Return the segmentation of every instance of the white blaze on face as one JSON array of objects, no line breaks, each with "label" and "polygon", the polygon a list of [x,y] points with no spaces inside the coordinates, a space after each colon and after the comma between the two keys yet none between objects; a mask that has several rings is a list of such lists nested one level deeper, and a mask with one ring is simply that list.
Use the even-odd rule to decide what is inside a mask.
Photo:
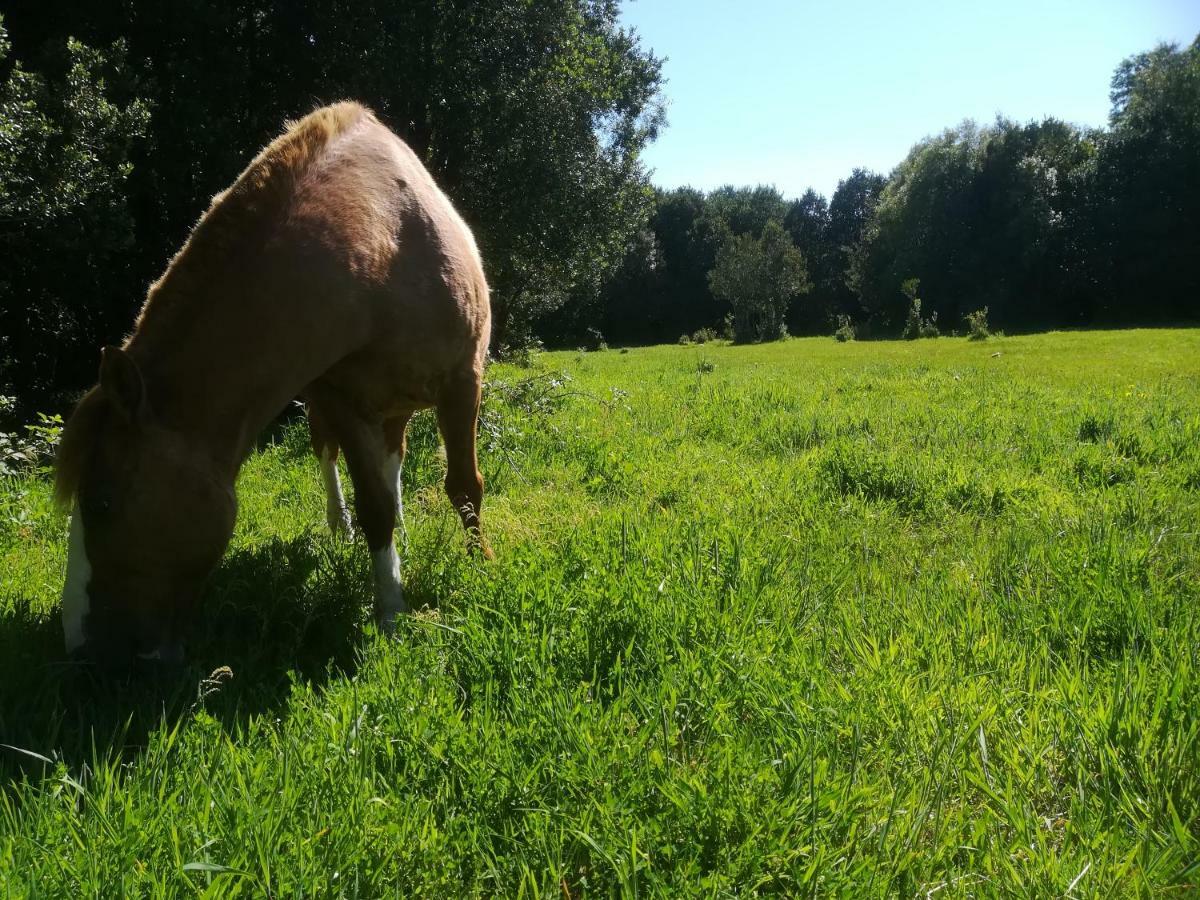
[{"label": "white blaze on face", "polygon": [[334,536],[349,536],[351,529],[350,517],[342,490],[336,461],[328,449],[323,449],[320,458],[321,475],[326,494],[327,510],[327,521]]},{"label": "white blaze on face", "polygon": [[408,610],[404,597],[400,571],[400,559],[393,542],[389,541],[387,546],[371,553],[376,603],[376,614],[381,628],[387,631],[392,630],[396,618]]},{"label": "white blaze on face", "polygon": [[66,650],[69,654],[85,643],[84,622],[89,610],[89,597],[87,588],[91,578],[91,566],[87,555],[84,537],[84,526],[77,501],[72,510],[69,535],[67,568],[62,597],[62,613]]}]

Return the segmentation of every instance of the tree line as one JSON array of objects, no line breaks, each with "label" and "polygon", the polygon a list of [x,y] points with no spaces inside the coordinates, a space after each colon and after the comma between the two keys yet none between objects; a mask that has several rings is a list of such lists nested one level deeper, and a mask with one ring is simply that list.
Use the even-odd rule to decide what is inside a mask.
[{"label": "tree line", "polygon": [[640,152],[662,124],[661,62],[619,23],[619,0],[528,3],[523,0],[355,0],[248,0],[215,4],[202,0],[132,3],[121,0],[43,0],[13,4],[0,22],[0,390],[37,409],[60,403],[95,377],[98,346],[121,338],[155,279],[215,193],[227,187],[258,150],[278,133],[285,119],[301,117],[318,105],[352,97],[367,104],[416,151],[475,231],[493,289],[495,338],[500,344],[525,341],[539,318],[569,301],[594,294],[623,258],[633,232],[648,216],[652,194]]},{"label": "tree line", "polygon": [[771,187],[655,190],[640,155],[663,125],[661,61],[619,22],[620,0],[578,0],[533,4],[517,0],[365,0],[350,5],[331,0],[141,3],[116,0],[17,2],[0,20],[0,394],[16,394],[24,411],[60,406],[94,378],[97,347],[122,338],[144,296],[213,194],[224,188],[282,124],[322,103],[350,97],[366,103],[418,153],[475,230],[493,288],[496,351],[536,338],[570,347],[602,336],[614,344],[673,341],[683,334],[731,329],[739,341],[828,332],[839,322],[853,322],[861,336],[899,334],[912,304],[903,287],[918,278],[924,309],[951,328],[975,308],[988,307],[993,324],[1008,329],[1195,321],[1200,310],[1195,248],[1200,247],[1200,46],[1162,46],[1121,63],[1112,81],[1112,118],[1105,129],[1082,129],[1063,122],[964,124],[920,142],[889,176],[854,168],[828,199],[812,191],[790,201]]},{"label": "tree line", "polygon": [[776,235],[784,231],[802,258],[806,275],[758,304],[771,307],[792,334],[831,334],[839,323],[851,323],[859,335],[887,337],[920,331],[912,325],[915,299],[922,322],[939,321],[944,330],[965,330],[966,316],[984,308],[993,327],[1014,330],[1193,323],[1200,319],[1200,43],[1199,39],[1186,48],[1164,45],[1121,62],[1111,81],[1111,116],[1107,128],[1081,128],[1053,118],[1021,124],[1002,117],[984,127],[968,121],[918,143],[888,176],[855,168],[828,200],[811,190],[790,202],[772,187],[724,187],[706,194],[689,188],[657,192],[651,216],[595,306],[563,310],[553,322],[567,343],[586,321],[616,343],[664,343],[703,329],[720,329],[731,315],[736,339],[766,339],[779,333],[736,329],[740,314],[733,293],[716,289],[720,253],[731,238],[741,242],[742,301],[768,282],[750,275],[752,264],[783,266]]}]

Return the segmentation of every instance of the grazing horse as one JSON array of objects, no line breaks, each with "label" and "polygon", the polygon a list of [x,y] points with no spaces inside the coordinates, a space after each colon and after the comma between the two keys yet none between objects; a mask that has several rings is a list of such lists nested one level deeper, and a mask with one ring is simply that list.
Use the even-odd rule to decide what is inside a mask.
[{"label": "grazing horse", "polygon": [[461,517],[471,547],[491,557],[479,529],[483,482],[477,466],[475,438],[490,320],[489,291],[471,232],[414,153],[361,105],[342,103],[315,111],[290,127],[258,155],[230,188],[217,196],[149,294],[126,343],[103,350],[98,385],[83,397],[66,425],[57,463],[56,499],[72,510],[62,615],[67,649],[113,664],[139,657],[182,660],[182,636],[196,609],[203,581],[221,559],[235,526],[235,479],[259,432],[297,395],[307,400],[313,448],[320,461],[330,525],[336,532],[350,529],[336,464],[341,451],[353,482],[357,520],[371,554],[377,619],[385,629],[406,609],[393,533],[399,512],[406,425],[414,411],[434,406],[447,453],[446,491]]}]

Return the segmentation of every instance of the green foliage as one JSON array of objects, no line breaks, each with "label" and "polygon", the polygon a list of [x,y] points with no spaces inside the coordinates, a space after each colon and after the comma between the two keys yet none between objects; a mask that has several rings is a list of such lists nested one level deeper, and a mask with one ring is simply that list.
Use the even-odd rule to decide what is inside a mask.
[{"label": "green foliage", "polygon": [[846,315],[838,315],[836,322],[837,326],[834,332],[835,339],[840,342],[847,342],[855,340],[856,336],[856,329],[850,317]]},{"label": "green foliage", "polygon": [[[111,193],[118,202],[131,197],[139,240],[127,261],[140,292],[157,275],[214,193],[226,187],[260,147],[278,132],[284,120],[306,114],[315,104],[351,97],[369,105],[412,146],[471,225],[478,239],[493,289],[495,346],[517,346],[530,336],[534,322],[572,299],[589,303],[621,260],[649,214],[651,194],[640,153],[662,124],[660,63],[619,20],[619,4],[606,0],[530,4],[522,0],[460,5],[433,0],[399,4],[368,1],[351,4],[314,0],[295,8],[255,2],[221,7],[192,2],[139,8],[136,17],[118,0],[49,0],[37,9],[19,10],[23,49],[31,56],[71,33],[97,47],[122,39],[138,89],[154,112],[146,142],[125,187]],[[140,295],[122,307],[119,328],[127,329]],[[122,331],[91,329],[93,343],[115,339]]]},{"label": "green foliage", "polygon": [[7,60],[11,50],[4,22],[0,19],[0,160],[0,360],[0,389],[17,393],[25,416],[32,415],[29,405],[78,379],[81,361],[91,375],[95,370],[96,332],[111,332],[115,318],[127,329],[136,298],[121,296],[126,283],[121,258],[133,244],[133,225],[125,197],[132,147],[144,134],[148,119],[146,106],[137,99],[121,104],[110,99],[109,81],[125,78],[125,50],[119,40],[103,52],[71,39],[51,47],[54,65],[49,75],[28,71],[20,60]]},{"label": "green foliage", "polygon": [[968,339],[976,341],[987,339],[991,334],[988,321],[988,309],[986,306],[978,310],[968,313],[965,317],[968,335]]},{"label": "green foliage", "polygon": [[734,317],[734,339],[743,343],[776,340],[786,335],[786,312],[793,298],[809,289],[804,260],[779,222],[772,219],[763,226],[761,238],[749,233],[730,236],[718,252],[709,280],[713,294],[729,303]]},{"label": "green foliage", "polygon": [[921,314],[922,301],[917,295],[921,280],[917,278],[910,278],[901,283],[901,292],[909,301],[908,311],[901,337],[907,340],[938,337],[940,332],[936,324],[938,312],[934,311],[928,319],[922,319]]},{"label": "green foliage", "polygon": [[372,631],[367,547],[327,537],[320,477],[303,428],[288,428],[247,461],[239,481],[240,517],[232,548],[208,587],[185,671],[109,682],[63,660],[57,609],[67,538],[44,477],[0,477],[0,839],[0,896],[749,896],[1185,896],[1193,889],[1200,846],[1200,629],[1196,524],[1200,519],[1200,335],[1160,329],[1009,337],[999,358],[969,341],[833,343],[826,338],[753,346],[632,349],[627,355],[545,353],[543,373],[502,365],[490,369],[484,407],[485,516],[498,559],[486,564],[464,554],[457,517],[444,498],[433,418],[417,417],[405,469],[408,546],[403,569],[410,600],[437,608],[408,618],[390,640]]},{"label": "green foliage", "polygon": [[1053,119],[1020,125],[1001,118],[985,129],[968,122],[917,145],[895,171],[859,244],[851,253],[850,278],[871,318],[885,329],[899,330],[906,312],[892,288],[907,272],[922,271],[927,307],[954,322],[986,304],[998,325],[1025,329],[1097,323],[1170,322],[1195,319],[1200,312],[1200,269],[1190,261],[1200,243],[1200,223],[1180,198],[1200,195],[1200,44],[1183,49],[1168,45],[1124,61],[1113,78],[1111,127],[1106,131],[1085,132]]},{"label": "green foliage", "polygon": [[[917,145],[896,169],[851,260],[851,279],[869,315],[884,329],[899,330],[912,305],[896,295],[894,285],[912,271],[921,271],[927,310],[955,322],[985,303],[1005,322],[1023,326],[1078,322],[1079,308],[1071,306],[1085,291],[1077,232],[1080,172],[1095,149],[1090,138],[1055,120],[1021,126],[1001,119],[991,128],[980,128],[969,122]],[[1056,298],[1048,310],[1047,296]]]},{"label": "green foliage", "polygon": [[[37,413],[37,423],[24,425],[24,433],[0,431],[0,476],[14,475],[32,469],[43,472],[48,471],[60,440],[64,423],[61,416]],[[0,395],[0,422],[12,417],[17,407],[16,398]]]},{"label": "green foliage", "polygon": [[[775,188],[765,186],[736,188],[727,185],[707,194],[688,188],[656,193],[656,206],[648,231],[630,252],[616,281],[606,291],[602,309],[597,312],[602,318],[604,332],[621,342],[642,343],[669,341],[679,334],[690,335],[702,328],[723,329],[723,320],[732,314],[728,298],[713,293],[708,275],[715,265],[718,252],[731,235],[761,238],[769,222],[782,222],[795,241],[797,232],[809,238],[790,207]],[[794,323],[799,330],[819,330],[825,313],[796,294],[785,311],[785,326]],[[801,251],[807,261],[809,249],[820,255],[822,246],[808,242]]]},{"label": "green foliage", "polygon": [[1200,194],[1200,40],[1187,47],[1164,45],[1124,61],[1113,76],[1111,127],[1098,142],[1096,154],[1085,171],[1087,192],[1083,235],[1088,267],[1095,283],[1100,315],[1107,321],[1145,321],[1176,322],[1200,317],[1200,266],[1195,265],[1195,248],[1200,245],[1200,222],[1191,199]]}]

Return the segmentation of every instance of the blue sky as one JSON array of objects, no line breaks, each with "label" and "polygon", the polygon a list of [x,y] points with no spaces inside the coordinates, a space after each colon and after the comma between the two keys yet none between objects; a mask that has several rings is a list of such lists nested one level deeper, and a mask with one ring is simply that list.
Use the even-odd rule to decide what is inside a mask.
[{"label": "blue sky", "polygon": [[1193,0],[1066,3],[1059,0],[840,2],[789,2],[785,0],[638,0],[625,3],[624,19],[665,62],[668,126],[645,155],[656,184],[667,187],[689,184],[706,190],[725,184],[773,184],[791,198],[811,186],[828,196],[855,165],[888,172],[918,139],[969,118],[988,123],[998,112],[1020,121],[1051,115],[1082,125],[1102,125],[1107,121],[1109,79],[1119,61],[1165,40],[1188,44],[1200,30],[1200,2]]}]

